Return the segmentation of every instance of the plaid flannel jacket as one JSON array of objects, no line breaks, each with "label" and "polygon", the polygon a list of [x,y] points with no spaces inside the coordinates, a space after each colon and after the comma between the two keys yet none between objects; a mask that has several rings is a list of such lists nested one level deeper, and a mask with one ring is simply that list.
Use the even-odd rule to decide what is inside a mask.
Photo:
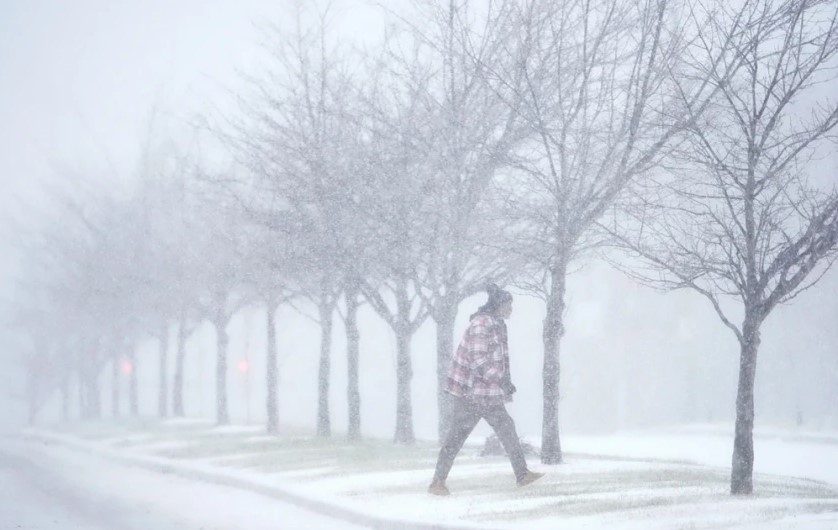
[{"label": "plaid flannel jacket", "polygon": [[448,373],[446,391],[450,394],[481,404],[494,404],[512,400],[504,389],[502,382],[509,379],[509,365],[507,336],[505,323],[500,319],[487,314],[478,314],[473,317],[452,359]]}]

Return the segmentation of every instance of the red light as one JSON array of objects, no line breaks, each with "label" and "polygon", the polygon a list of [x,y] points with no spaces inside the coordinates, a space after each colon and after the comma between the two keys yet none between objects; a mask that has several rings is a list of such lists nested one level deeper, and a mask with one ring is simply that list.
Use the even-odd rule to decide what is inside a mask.
[{"label": "red light", "polygon": [[238,361],[237,365],[237,369],[242,373],[246,373],[249,371],[250,365],[249,361],[247,359],[243,359]]},{"label": "red light", "polygon": [[126,359],[121,362],[121,369],[123,373],[127,375],[132,373],[134,368],[133,363],[129,360]]}]

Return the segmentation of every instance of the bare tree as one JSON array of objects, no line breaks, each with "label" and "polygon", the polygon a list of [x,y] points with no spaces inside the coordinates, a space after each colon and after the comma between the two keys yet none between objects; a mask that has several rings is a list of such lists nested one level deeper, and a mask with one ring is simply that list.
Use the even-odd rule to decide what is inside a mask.
[{"label": "bare tree", "polygon": [[216,421],[221,425],[229,423],[227,384],[229,334],[227,328],[232,317],[247,304],[250,297],[244,286],[250,273],[244,252],[244,220],[235,204],[227,197],[209,189],[202,200],[196,207],[196,226],[201,227],[190,236],[202,257],[202,266],[193,273],[204,289],[199,299],[200,314],[214,326],[216,338]]},{"label": "bare tree", "polygon": [[[253,291],[252,298],[259,301],[265,307],[266,321],[266,370],[265,374],[266,396],[266,432],[276,435],[279,431],[279,413],[278,390],[279,379],[278,348],[276,333],[277,319],[277,311],[280,306],[292,302],[297,293],[292,287],[297,272],[294,268],[297,264],[292,261],[293,255],[287,254],[288,242],[283,231],[278,231],[271,221],[278,213],[264,204],[257,208],[258,200],[242,202],[244,213],[248,221],[245,254],[250,261],[248,267],[251,272],[247,288]],[[248,195],[247,190],[241,190],[237,195],[242,198]]]},{"label": "bare tree", "polygon": [[[754,382],[761,326],[774,309],[813,286],[838,256],[838,193],[833,182],[820,186],[809,176],[817,149],[838,124],[838,103],[833,96],[816,101],[812,89],[832,75],[830,66],[838,53],[838,11],[834,3],[802,1],[781,3],[790,15],[786,24],[769,28],[757,26],[749,30],[752,46],[738,50],[744,68],[727,82],[716,81],[721,95],[703,119],[695,121],[688,143],[683,146],[669,173],[646,183],[629,202],[630,224],[616,216],[606,224],[622,245],[643,258],[650,269],[628,271],[645,281],[671,289],[688,288],[704,295],[741,346],[731,484],[732,494],[753,493]],[[732,316],[728,299],[738,300],[739,309]]]},{"label": "bare tree", "polygon": [[[419,278],[419,290],[436,325],[438,433],[441,440],[447,428],[447,399],[443,390],[453,346],[454,325],[460,301],[483,289],[487,281],[498,280],[503,274],[503,262],[487,255],[483,240],[491,231],[483,207],[488,200],[487,188],[509,152],[529,131],[520,126],[516,105],[521,79],[500,81],[488,74],[485,64],[499,69],[499,61],[509,60],[508,50],[514,29],[512,2],[489,3],[485,9],[468,0],[446,0],[422,3],[418,13],[390,13],[405,29],[401,34],[410,36],[411,46],[399,42],[388,49],[385,57],[392,72],[427,102],[431,123],[417,147],[433,183],[426,186],[427,213],[433,235]],[[416,48],[420,52],[408,55],[397,53],[402,48]],[[422,71],[428,72],[428,76],[414,75]]]},{"label": "bare tree", "polygon": [[278,304],[274,295],[270,292],[266,297],[265,305],[266,309],[266,423],[266,432],[274,434],[279,432],[278,381],[279,377],[276,331],[276,312]]},{"label": "bare tree", "polygon": [[[194,219],[183,224],[173,223],[172,229],[181,231],[176,238],[180,241],[178,253],[174,256],[175,280],[167,289],[173,299],[173,304],[176,308],[174,314],[177,327],[174,370],[172,385],[172,414],[176,417],[183,417],[185,413],[184,386],[185,376],[186,344],[202,320],[200,297],[202,287],[194,281],[202,275],[194,273],[204,266],[201,257],[196,254],[197,248],[192,239],[196,231],[204,229],[199,225],[192,224]],[[181,208],[185,210],[190,208],[186,199]],[[235,262],[242,263],[237,258]]]},{"label": "bare tree", "polygon": [[184,402],[184,377],[186,350],[186,342],[189,337],[194,331],[197,324],[190,319],[189,313],[184,304],[179,311],[177,322],[177,329],[175,357],[175,369],[172,386],[172,414],[176,417],[182,417],[185,415]]},{"label": "bare tree", "polygon": [[346,283],[344,290],[345,313],[343,317],[347,338],[347,400],[348,422],[347,436],[349,440],[358,440],[361,436],[361,402],[359,386],[359,350],[360,336],[358,327],[357,314],[360,304],[360,288],[357,281],[350,278]]},{"label": "bare tree", "polygon": [[519,12],[519,36],[514,51],[516,60],[500,63],[514,65],[514,71],[494,71],[501,80],[522,78],[520,115],[532,129],[533,138],[509,157],[510,172],[499,183],[497,193],[506,214],[506,228],[515,254],[529,258],[530,270],[520,285],[545,299],[543,389],[542,462],[554,465],[562,461],[559,433],[559,347],[564,328],[566,278],[572,263],[599,242],[594,228],[597,221],[632,180],[653,168],[691,121],[705,110],[716,90],[710,79],[725,79],[739,63],[732,50],[745,44],[743,29],[755,24],[766,26],[774,21],[753,4],[734,10],[713,6],[713,12],[703,12],[700,4],[666,2],[654,0],[638,2],[532,0],[524,3]]},{"label": "bare tree", "polygon": [[421,292],[422,274],[427,269],[426,260],[433,236],[429,198],[433,180],[433,171],[427,164],[425,143],[433,123],[432,102],[421,88],[428,76],[428,67],[413,59],[399,63],[410,67],[407,72],[374,71],[363,94],[362,128],[363,134],[359,147],[364,152],[364,159],[356,174],[362,181],[355,185],[355,192],[351,198],[353,209],[363,213],[354,221],[363,226],[363,252],[355,258],[353,266],[359,289],[372,308],[394,332],[396,341],[396,426],[394,436],[395,443],[410,444],[414,442],[411,388],[412,375],[411,338],[429,315],[429,307]]},{"label": "bare tree", "polygon": [[197,253],[198,249],[193,242],[194,233],[203,229],[194,218],[196,211],[195,202],[201,199],[200,194],[190,188],[190,183],[195,183],[187,157],[180,155],[176,166],[168,179],[169,195],[174,201],[169,213],[166,225],[170,239],[176,243],[170,258],[172,269],[171,280],[166,292],[172,297],[173,315],[177,323],[175,359],[175,368],[172,385],[172,414],[177,417],[185,416],[184,401],[184,390],[186,343],[200,322],[198,297],[201,289],[195,280],[194,270],[202,268],[202,256]]},{"label": "bare tree", "polygon": [[[111,362],[113,387],[111,397],[115,415],[118,411],[120,391],[119,362],[126,339],[134,342],[159,333],[161,340],[158,411],[162,416],[168,414],[168,323],[174,307],[184,303],[183,270],[179,254],[183,232],[173,220],[184,206],[172,186],[181,184],[175,177],[184,166],[171,144],[153,147],[147,144],[140,166],[138,186],[133,190],[122,190],[112,182],[89,182],[74,175],[76,188],[71,191],[53,193],[57,200],[48,224],[30,238],[28,249],[33,265],[24,281],[36,287],[43,300],[39,305],[50,308],[46,318],[54,328],[52,335],[62,344],[53,350],[62,358],[50,364],[62,367],[64,375],[72,365],[79,376],[79,401],[83,417],[99,417],[101,406],[99,376],[104,365]],[[130,414],[138,415],[136,357],[131,346],[128,355]],[[66,374],[53,386],[60,387],[66,403],[69,391]]]},{"label": "bare tree", "polygon": [[[109,190],[91,190],[82,185],[72,193],[57,192],[57,205],[50,223],[34,234],[28,248],[31,267],[21,282],[30,292],[30,300],[22,305],[42,312],[43,330],[48,330],[52,340],[64,340],[67,344],[60,348],[56,343],[53,351],[65,359],[53,363],[65,372],[73,365],[79,377],[79,402],[83,419],[101,416],[100,371],[110,357],[106,352],[107,343],[124,321],[130,309],[125,305],[133,285],[119,282],[116,277],[125,268],[123,232],[127,219],[125,203]],[[36,340],[34,350],[43,356],[49,348]],[[52,384],[46,388],[54,389],[58,385]]]},{"label": "bare tree", "polygon": [[[262,296],[268,306],[268,341],[269,369],[269,387],[276,387],[276,357],[274,329],[275,310],[278,304],[288,305],[304,316],[318,323],[321,332],[317,383],[318,403],[316,422],[317,436],[331,436],[331,417],[329,407],[329,396],[332,334],[334,314],[341,294],[342,286],[340,274],[339,250],[333,245],[336,233],[329,228],[326,237],[321,238],[325,224],[323,217],[304,208],[284,211],[279,208],[255,210],[252,205],[248,207],[266,232],[265,237],[270,243],[269,251],[256,251],[251,254],[268,267],[261,275]],[[316,316],[311,315],[299,305],[299,301],[307,302],[316,308]],[[274,407],[275,398],[269,397],[272,403],[269,408]],[[325,209],[320,211],[325,215]]]},{"label": "bare tree", "polygon": [[[189,167],[187,159],[171,139],[159,138],[154,129],[156,109],[152,109],[138,169],[137,189],[131,205],[136,226],[129,235],[134,247],[122,255],[130,253],[134,258],[129,264],[130,269],[122,272],[141,288],[139,304],[146,309],[148,327],[155,329],[152,333],[158,340],[158,416],[167,417],[174,402],[170,399],[169,368],[169,342],[172,323],[178,321],[189,304],[194,305],[195,293],[190,291],[192,276],[187,269],[195,263],[188,262],[191,252],[188,218],[189,202],[186,195],[186,180]],[[172,394],[182,400],[182,392],[179,386],[181,379],[177,378],[171,388]],[[182,363],[180,350],[176,353],[178,366]],[[177,412],[182,412],[182,401],[177,404]]]},{"label": "bare tree", "polygon": [[19,335],[18,346],[20,353],[20,360],[25,370],[26,386],[24,393],[28,411],[28,424],[34,425],[39,412],[60,380],[60,374],[55,370],[64,363],[59,363],[56,339],[58,338],[55,327],[50,319],[51,315],[47,307],[38,307],[33,303],[37,300],[24,300],[13,309],[14,313],[5,324]]},{"label": "bare tree", "polygon": [[347,220],[347,199],[355,189],[347,160],[353,156],[351,138],[355,135],[348,112],[352,93],[352,73],[328,27],[331,15],[329,10],[305,9],[297,5],[291,31],[271,26],[265,48],[269,56],[267,68],[260,75],[249,78],[254,93],[240,97],[243,116],[232,121],[234,133],[228,137],[241,163],[253,177],[253,188],[263,194],[261,198],[245,201],[254,218],[274,233],[276,241],[282,241],[284,255],[272,261],[281,264],[276,271],[289,276],[283,280],[295,298],[306,300],[316,307],[321,336],[318,376],[318,406],[316,428],[318,435],[329,436],[331,432],[329,396],[333,318],[342,292],[352,245],[352,223]]}]

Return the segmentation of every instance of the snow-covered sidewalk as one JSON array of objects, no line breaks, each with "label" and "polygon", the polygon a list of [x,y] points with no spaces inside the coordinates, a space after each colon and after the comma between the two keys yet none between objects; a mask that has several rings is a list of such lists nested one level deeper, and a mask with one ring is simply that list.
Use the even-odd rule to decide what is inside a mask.
[{"label": "snow-covered sidewalk", "polygon": [[[527,488],[516,488],[507,460],[501,457],[480,458],[474,445],[465,447],[448,480],[453,496],[445,498],[430,497],[426,492],[437,450],[434,443],[420,443],[412,447],[399,447],[378,439],[354,443],[297,436],[269,437],[258,427],[226,427],[221,429],[200,423],[171,422],[129,426],[103,425],[76,426],[71,429],[29,432],[33,439],[58,441],[87,451],[204,480],[214,480],[268,494],[360,524],[387,528],[401,526],[411,520],[415,527],[556,528],[662,528],[732,526],[768,528],[833,528],[838,526],[838,488],[828,475],[820,480],[761,473],[755,475],[756,494],[746,498],[733,498],[728,494],[728,468],[718,462],[730,450],[723,437],[705,433],[677,432],[638,433],[608,437],[565,437],[566,464],[549,468],[546,478]],[[811,449],[787,439],[775,457]],[[838,445],[821,443],[823,451],[835,451]],[[718,437],[718,448],[706,441]],[[649,453],[672,461],[650,459]],[[532,458],[531,467],[538,469],[537,459]]]},{"label": "snow-covered sidewalk", "polygon": [[[563,447],[571,453],[682,461],[722,468],[730,467],[733,442],[732,426],[709,424],[665,429],[655,429],[598,436],[581,436],[573,435],[563,437]],[[754,447],[755,455],[755,472],[760,473],[806,478],[826,482],[838,487],[838,433],[811,432],[759,427],[755,429]]]}]

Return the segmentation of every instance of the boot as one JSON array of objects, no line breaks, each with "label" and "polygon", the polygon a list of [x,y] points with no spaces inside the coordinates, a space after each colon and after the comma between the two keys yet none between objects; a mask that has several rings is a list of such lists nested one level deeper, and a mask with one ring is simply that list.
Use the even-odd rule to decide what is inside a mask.
[{"label": "boot", "polygon": [[442,481],[435,480],[429,485],[428,492],[433,495],[442,496],[446,496],[450,495],[450,491],[448,489]]},{"label": "boot", "polygon": [[546,473],[533,472],[528,470],[525,475],[522,476],[517,482],[518,486],[520,487],[528,485],[543,477]]}]

